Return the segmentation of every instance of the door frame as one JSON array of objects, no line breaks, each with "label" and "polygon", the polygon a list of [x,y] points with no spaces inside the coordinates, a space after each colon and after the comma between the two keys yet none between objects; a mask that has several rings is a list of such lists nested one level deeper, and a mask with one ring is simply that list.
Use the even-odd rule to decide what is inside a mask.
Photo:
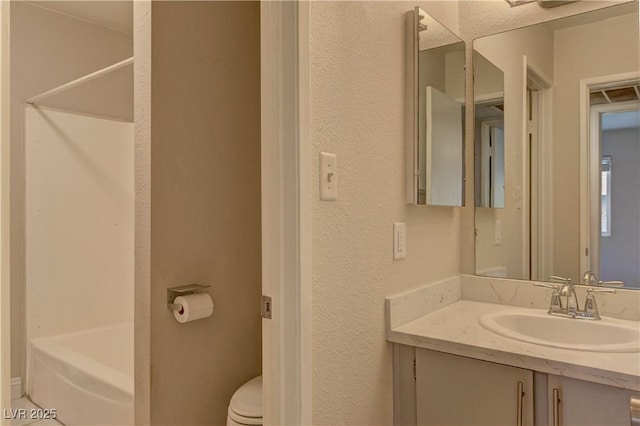
[{"label": "door frame", "polygon": [[[10,1],[1,1],[0,6],[0,141],[0,235],[1,239],[0,252],[0,413],[10,407],[11,395],[10,379],[11,374],[10,321],[10,208],[9,202],[10,196],[10,132],[9,128],[10,112],[10,71],[9,64],[10,54],[9,50],[10,6]],[[0,418],[0,423],[5,424],[5,420]]]},{"label": "door frame", "polygon": [[600,116],[605,113],[630,111],[634,111],[640,109],[640,101],[630,101],[611,104],[603,104],[590,107],[589,144],[589,153],[590,157],[587,166],[589,177],[589,183],[588,196],[590,200],[589,204],[590,232],[589,238],[591,250],[590,251],[590,269],[600,280],[600,250],[601,228],[601,202],[599,197],[593,194],[600,194],[601,190],[601,179],[600,175],[602,154],[601,151],[601,125]]},{"label": "door frame", "polygon": [[262,243],[262,283],[263,295],[272,297],[272,319],[262,319],[263,353],[263,420],[265,425],[288,424],[311,424],[312,383],[311,344],[311,227],[309,115],[309,1],[275,2],[261,2],[261,59]]},{"label": "door frame", "polygon": [[[487,158],[485,154],[488,149],[487,147],[491,138],[491,130],[495,127],[501,126],[504,130],[504,118],[490,118],[480,121],[480,165],[481,163],[480,172],[481,176],[480,181],[480,200],[482,206],[496,208],[492,197],[491,184],[494,180],[494,176],[489,174],[489,169],[487,165]],[[491,146],[491,156],[495,155],[495,146]],[[495,169],[493,169],[491,173],[495,174]]]},{"label": "door frame", "polygon": [[529,270],[529,279],[543,281],[554,274],[554,219],[553,190],[554,186],[553,167],[554,158],[553,153],[553,88],[552,79],[543,72],[526,54],[524,58],[525,80],[525,93],[530,90],[532,95],[531,104],[525,107],[525,111],[529,111],[525,118],[525,140],[529,140],[529,134],[534,145],[531,152],[533,158],[528,158],[526,167],[528,180],[527,188],[526,207],[528,240],[530,265]]}]

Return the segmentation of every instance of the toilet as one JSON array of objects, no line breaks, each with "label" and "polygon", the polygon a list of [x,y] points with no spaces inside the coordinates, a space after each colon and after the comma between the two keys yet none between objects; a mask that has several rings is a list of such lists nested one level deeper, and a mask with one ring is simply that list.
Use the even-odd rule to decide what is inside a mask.
[{"label": "toilet", "polygon": [[243,384],[232,396],[228,409],[227,426],[262,425],[263,423],[262,383],[262,376],[258,376]]}]

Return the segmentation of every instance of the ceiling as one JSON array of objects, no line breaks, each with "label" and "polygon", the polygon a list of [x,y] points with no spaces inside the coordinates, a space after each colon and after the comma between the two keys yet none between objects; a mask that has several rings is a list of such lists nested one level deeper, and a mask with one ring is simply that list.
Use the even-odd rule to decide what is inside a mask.
[{"label": "ceiling", "polygon": [[26,1],[33,5],[76,17],[117,31],[129,34],[133,34],[133,4],[132,0],[122,0],[102,1],[98,0],[68,1],[39,0],[41,1]]}]

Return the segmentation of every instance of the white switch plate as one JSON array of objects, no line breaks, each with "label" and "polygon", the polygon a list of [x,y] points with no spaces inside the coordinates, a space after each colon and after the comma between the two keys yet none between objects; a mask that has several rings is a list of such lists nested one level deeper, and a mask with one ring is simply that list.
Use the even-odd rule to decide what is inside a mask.
[{"label": "white switch plate", "polygon": [[495,231],[494,229],[495,235],[495,244],[496,246],[501,244],[501,222],[500,220],[496,220],[495,223]]},{"label": "white switch plate", "polygon": [[337,158],[336,154],[323,152],[320,152],[320,180],[319,184],[320,190],[320,200],[333,201],[337,200],[337,188],[338,184],[337,165]]},{"label": "white switch plate", "polygon": [[393,223],[393,254],[394,260],[404,259],[406,256],[406,223]]}]

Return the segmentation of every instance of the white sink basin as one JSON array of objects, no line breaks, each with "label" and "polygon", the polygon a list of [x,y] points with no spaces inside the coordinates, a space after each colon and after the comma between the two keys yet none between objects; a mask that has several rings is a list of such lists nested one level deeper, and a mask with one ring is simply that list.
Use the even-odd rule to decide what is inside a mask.
[{"label": "white sink basin", "polygon": [[595,352],[640,352],[640,323],[606,318],[594,321],[567,318],[552,316],[545,313],[514,311],[500,311],[484,314],[480,319],[480,325],[486,329],[499,335],[520,341],[559,348]]}]

